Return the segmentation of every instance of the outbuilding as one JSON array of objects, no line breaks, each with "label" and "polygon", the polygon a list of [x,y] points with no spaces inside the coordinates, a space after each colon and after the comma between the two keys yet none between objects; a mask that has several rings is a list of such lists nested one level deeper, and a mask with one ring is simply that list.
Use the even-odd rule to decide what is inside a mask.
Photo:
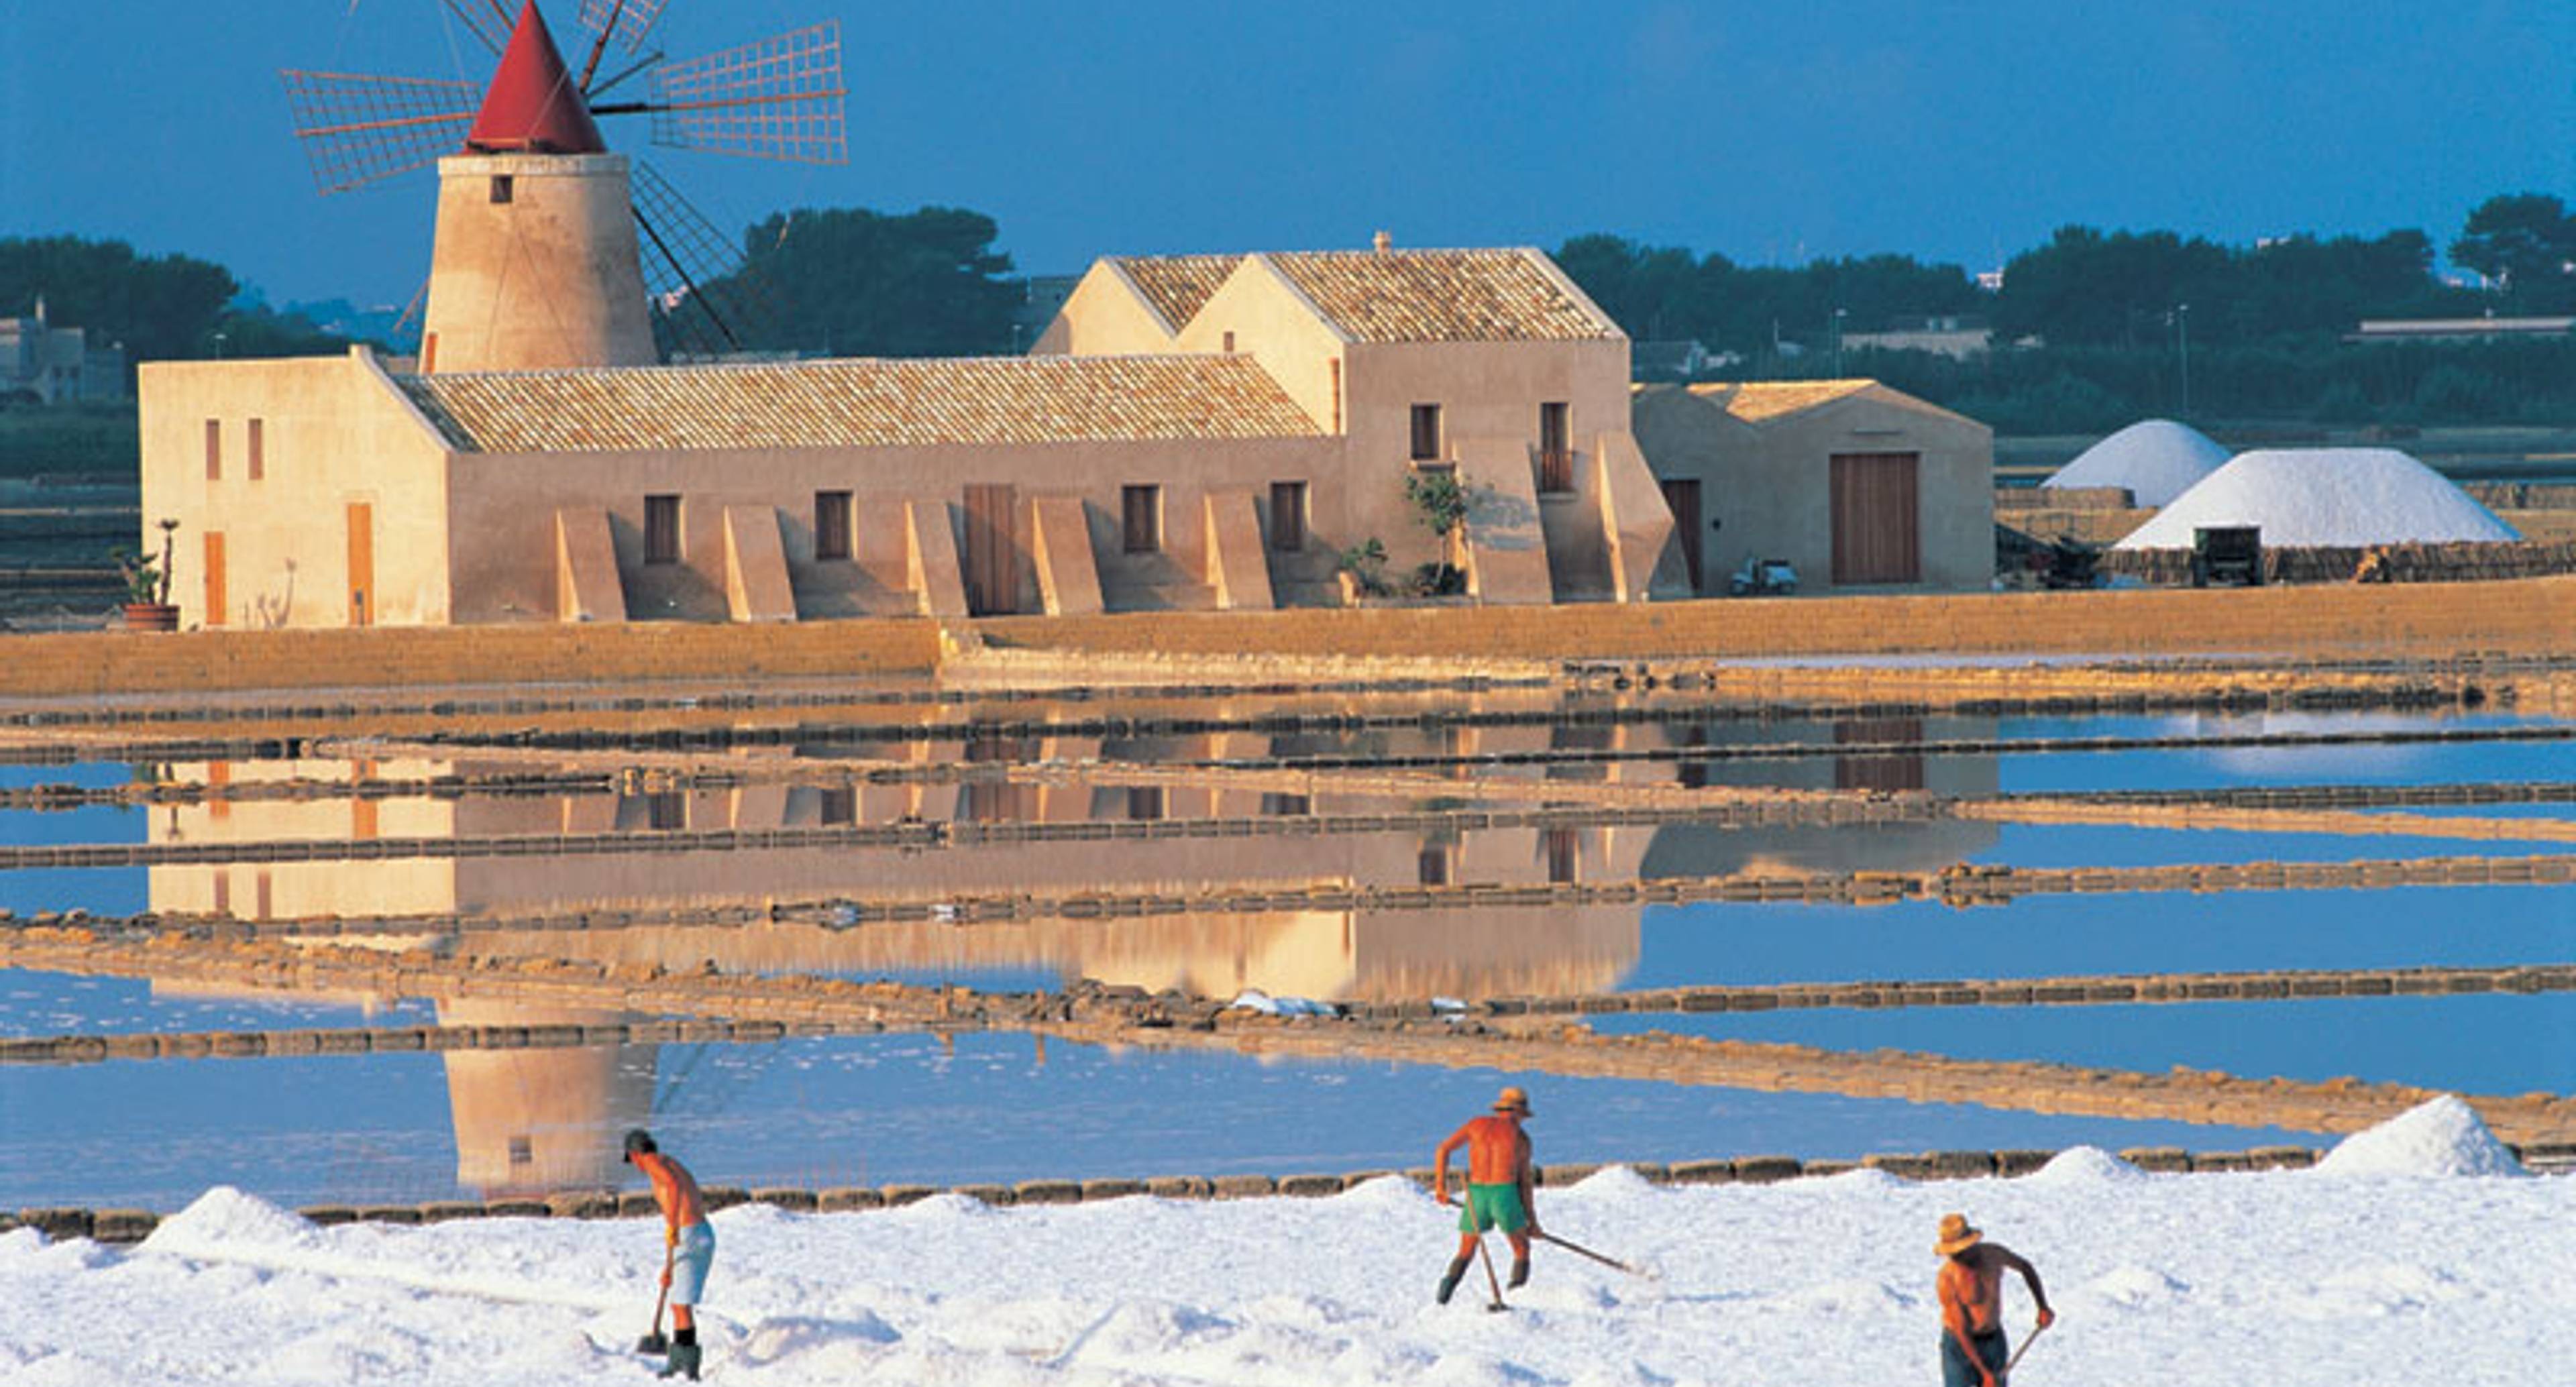
[{"label": "outbuilding", "polygon": [[1632,397],[1632,430],[1673,516],[1674,536],[1655,573],[1654,594],[1666,598],[1726,595],[1730,576],[1750,560],[1785,561],[1795,568],[1801,590],[1975,590],[1989,586],[1994,564],[1991,428],[1869,379],[1640,386]]}]

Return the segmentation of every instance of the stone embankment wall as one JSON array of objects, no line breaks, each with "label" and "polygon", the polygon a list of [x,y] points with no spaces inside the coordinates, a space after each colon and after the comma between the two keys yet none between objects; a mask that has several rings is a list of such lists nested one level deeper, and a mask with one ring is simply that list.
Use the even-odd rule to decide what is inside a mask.
[{"label": "stone embankment wall", "polygon": [[1250,655],[1278,662],[1277,678],[1344,677],[1346,669],[1300,670],[1297,662],[1398,657],[1409,662],[1466,661],[1513,673],[1516,662],[1664,656],[2067,654],[2564,651],[2576,626],[2576,576],[2498,584],[2399,584],[2333,588],[1874,595],[1550,606],[1382,608],[990,618],[950,628],[919,620],[864,620],[746,626],[691,623],[11,636],[0,669],[0,697],[524,684],[820,678],[935,671],[975,644],[1197,661]]},{"label": "stone embankment wall", "polygon": [[821,677],[929,672],[940,660],[942,631],[928,620],[875,620],[747,627],[679,622],[328,630],[229,630],[147,635],[119,632],[10,636],[0,648],[0,696],[35,696],[256,689],[573,683]]},{"label": "stone embankment wall", "polygon": [[[2262,562],[2267,584],[2314,584],[2351,582],[2419,584],[2528,579],[2576,573],[2576,541],[2555,542],[2408,544],[2362,546],[2265,547]],[[2191,553],[2182,549],[2112,550],[2100,556],[2103,571],[2132,576],[2155,585],[2185,585],[2191,581]]]},{"label": "stone embankment wall", "polygon": [[[711,1211],[754,1202],[796,1212],[854,1212],[904,1206],[944,1193],[968,1197],[996,1207],[1063,1205],[1143,1196],[1198,1200],[1329,1197],[1372,1180],[1396,1176],[1428,1189],[1432,1172],[1418,1168],[1329,1174],[1240,1174],[1031,1180],[1008,1184],[925,1185],[907,1184],[812,1189],[711,1186],[702,1192]],[[1870,1154],[1855,1160],[1756,1155],[1664,1162],[1616,1163],[1656,1185],[1765,1184],[1867,1168],[1918,1181],[2017,1177],[2037,1171],[2060,1153],[2043,1148]],[[414,1225],[482,1217],[605,1219],[650,1217],[658,1213],[649,1191],[604,1189],[474,1201],[308,1206],[298,1212],[317,1225],[369,1222]],[[2195,1153],[2179,1147],[2131,1147],[2117,1153],[2131,1164],[2156,1173],[2235,1173],[2308,1168],[2322,1157],[2318,1149],[2287,1145]],[[149,1210],[54,1207],[0,1211],[0,1234],[24,1225],[55,1239],[90,1238],[107,1243],[138,1243],[155,1229],[162,1215]],[[2576,1142],[2513,1147],[2524,1162],[2546,1168],[2576,1161]],[[1569,1187],[1611,1165],[1558,1163],[1541,1168],[1542,1186]]]}]

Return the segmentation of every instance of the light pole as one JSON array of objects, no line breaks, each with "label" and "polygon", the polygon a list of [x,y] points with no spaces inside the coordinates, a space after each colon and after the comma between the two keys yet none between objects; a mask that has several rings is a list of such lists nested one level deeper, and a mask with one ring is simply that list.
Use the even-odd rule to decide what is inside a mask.
[{"label": "light pole", "polygon": [[1845,308],[1836,307],[1832,314],[1834,375],[1839,379],[1843,373],[1843,324],[1848,312]]},{"label": "light pole", "polygon": [[2180,413],[2187,419],[2191,413],[2188,344],[2188,303],[2177,303],[2174,312],[2177,332],[2180,380]]},{"label": "light pole", "polygon": [[212,341],[215,359],[222,359],[224,355],[224,349],[227,338],[225,333],[219,331],[212,334]]}]

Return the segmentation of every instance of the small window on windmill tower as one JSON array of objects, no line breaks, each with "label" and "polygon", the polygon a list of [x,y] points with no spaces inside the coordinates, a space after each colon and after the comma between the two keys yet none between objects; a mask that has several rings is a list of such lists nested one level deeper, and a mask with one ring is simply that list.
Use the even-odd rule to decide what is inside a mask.
[{"label": "small window on windmill tower", "polygon": [[514,202],[514,176],[507,174],[492,175],[489,184],[489,201],[494,204],[506,204]]}]

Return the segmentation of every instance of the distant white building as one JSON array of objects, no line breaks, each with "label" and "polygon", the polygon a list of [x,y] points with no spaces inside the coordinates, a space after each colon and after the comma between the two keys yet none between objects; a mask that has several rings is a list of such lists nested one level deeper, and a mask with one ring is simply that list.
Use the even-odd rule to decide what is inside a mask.
[{"label": "distant white building", "polygon": [[123,345],[89,346],[84,329],[55,327],[48,323],[45,303],[41,295],[35,301],[32,317],[0,317],[0,397],[28,395],[48,405],[83,400],[126,398]]}]

